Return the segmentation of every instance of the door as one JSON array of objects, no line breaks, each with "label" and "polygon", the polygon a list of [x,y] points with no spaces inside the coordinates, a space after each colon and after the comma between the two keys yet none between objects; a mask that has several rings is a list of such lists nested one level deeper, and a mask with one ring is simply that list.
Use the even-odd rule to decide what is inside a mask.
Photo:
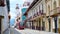
[{"label": "door", "polygon": [[1,34],[1,18],[0,20],[0,34]]},{"label": "door", "polygon": [[51,22],[50,18],[48,18],[49,24],[49,32],[51,32]]},{"label": "door", "polygon": [[54,17],[55,27],[55,33],[57,33],[57,17]]},{"label": "door", "polygon": [[45,22],[43,20],[42,25],[42,30],[45,31]]}]

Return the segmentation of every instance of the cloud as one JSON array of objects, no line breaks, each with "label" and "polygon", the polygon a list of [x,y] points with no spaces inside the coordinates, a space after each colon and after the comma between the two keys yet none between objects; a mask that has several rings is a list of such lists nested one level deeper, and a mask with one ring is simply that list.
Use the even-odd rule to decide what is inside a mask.
[{"label": "cloud", "polygon": [[16,5],[18,2],[20,9],[21,7],[25,1],[29,1],[29,2],[33,0],[10,0],[10,10],[12,17],[15,17],[16,14],[15,13],[16,9],[15,11]]}]

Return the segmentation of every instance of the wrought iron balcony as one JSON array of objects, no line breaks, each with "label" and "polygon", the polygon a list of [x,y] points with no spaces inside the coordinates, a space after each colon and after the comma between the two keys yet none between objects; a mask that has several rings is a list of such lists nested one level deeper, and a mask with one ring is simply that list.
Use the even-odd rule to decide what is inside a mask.
[{"label": "wrought iron balcony", "polygon": [[58,7],[50,11],[50,16],[56,15],[60,14],[60,7]]},{"label": "wrought iron balcony", "polygon": [[40,11],[35,13],[33,16],[33,18],[43,15],[47,14],[42,11],[44,10],[40,10]]},{"label": "wrought iron balcony", "polygon": [[5,0],[0,0],[0,6],[5,6],[4,1]]},{"label": "wrought iron balcony", "polygon": [[38,14],[40,17],[40,15],[44,15],[47,14],[42,11],[44,10],[40,10]]}]

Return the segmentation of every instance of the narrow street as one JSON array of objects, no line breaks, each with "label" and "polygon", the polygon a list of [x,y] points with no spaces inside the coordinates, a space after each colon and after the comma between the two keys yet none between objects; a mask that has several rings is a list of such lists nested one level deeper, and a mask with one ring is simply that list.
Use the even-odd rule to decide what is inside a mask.
[{"label": "narrow street", "polygon": [[0,0],[0,34],[60,34],[60,0]]},{"label": "narrow street", "polygon": [[15,28],[11,28],[10,33],[11,34],[59,34],[57,33],[47,32],[43,31],[33,30],[29,29],[19,30]]}]

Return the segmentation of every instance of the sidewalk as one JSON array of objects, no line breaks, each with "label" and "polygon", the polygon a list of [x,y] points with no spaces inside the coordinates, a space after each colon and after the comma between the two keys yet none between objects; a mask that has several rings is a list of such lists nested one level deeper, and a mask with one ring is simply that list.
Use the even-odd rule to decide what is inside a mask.
[{"label": "sidewalk", "polygon": [[10,33],[9,29],[10,28],[6,29],[6,31],[2,34],[10,34],[9,31]]},{"label": "sidewalk", "polygon": [[22,30],[14,29],[17,31],[21,33],[22,34],[58,34],[56,33],[49,32],[41,31],[29,29],[26,29]]}]

